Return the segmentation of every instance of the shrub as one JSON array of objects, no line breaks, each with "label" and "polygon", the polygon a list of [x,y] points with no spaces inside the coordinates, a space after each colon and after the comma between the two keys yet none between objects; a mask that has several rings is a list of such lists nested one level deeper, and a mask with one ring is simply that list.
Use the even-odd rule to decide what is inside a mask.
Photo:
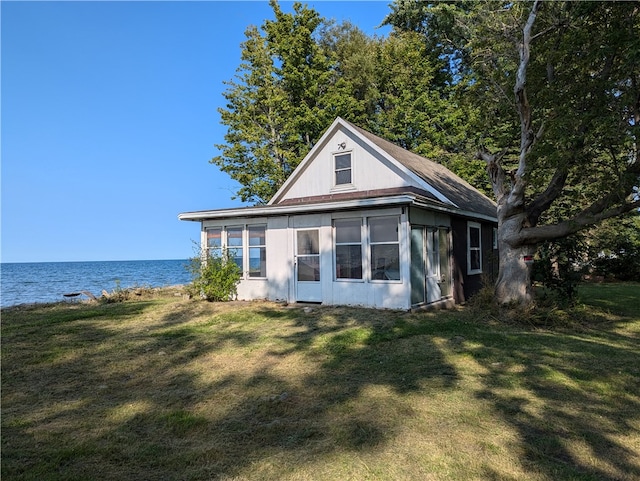
[{"label": "shrub", "polygon": [[538,250],[538,255],[533,265],[532,280],[540,283],[546,288],[555,293],[560,301],[570,304],[574,304],[577,293],[577,287],[582,277],[581,267],[584,250],[584,238],[577,234],[569,237],[547,242],[541,245]]},{"label": "shrub", "polygon": [[622,218],[610,219],[593,229],[589,242],[589,261],[592,273],[606,278],[627,281],[640,281],[640,214],[635,212]]},{"label": "shrub", "polygon": [[233,300],[237,294],[237,285],[240,281],[242,272],[241,268],[235,263],[229,252],[225,248],[220,255],[212,255],[208,253],[204,255],[198,255],[191,259],[188,267],[192,275],[192,281],[187,290],[190,295],[196,297],[201,297],[209,301],[226,301]]}]

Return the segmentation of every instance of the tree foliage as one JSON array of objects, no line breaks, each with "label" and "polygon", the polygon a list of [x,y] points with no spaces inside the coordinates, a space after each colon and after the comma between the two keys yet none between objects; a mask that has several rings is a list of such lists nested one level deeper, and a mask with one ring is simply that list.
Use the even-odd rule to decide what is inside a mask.
[{"label": "tree foliage", "polygon": [[473,115],[473,104],[457,101],[464,97],[454,95],[458,88],[444,68],[443,60],[429,48],[418,33],[397,31],[387,38],[370,37],[348,22],[337,24],[324,20],[312,9],[295,2],[291,13],[284,13],[276,1],[271,0],[275,19],[265,21],[260,28],[250,26],[245,33],[247,39],[242,45],[242,62],[234,79],[228,82],[224,95],[228,105],[220,110],[222,123],[228,127],[225,142],[216,146],[221,153],[211,161],[242,185],[237,194],[243,201],[259,203],[267,202],[335,118],[340,116],[406,148],[444,163],[470,181],[477,181],[478,164],[469,166],[467,153],[469,146],[465,126]]},{"label": "tree foliage", "polygon": [[314,36],[323,21],[316,12],[296,2],[293,6],[294,13],[284,13],[275,0],[270,0],[276,19],[266,21],[260,29],[251,25],[245,32],[246,39],[242,46],[241,62],[235,78],[228,82],[224,96],[227,102],[226,107],[219,109],[222,123],[228,127],[224,143],[215,146],[222,152],[211,161],[242,185],[236,195],[245,202],[265,203],[294,169],[326,126],[327,119],[332,115],[325,107],[326,88],[331,75],[328,61]]},{"label": "tree foliage", "polygon": [[452,77],[468,86],[463,95],[470,95],[478,106],[477,121],[470,124],[470,132],[479,147],[479,157],[485,161],[498,206],[500,256],[501,260],[497,294],[501,301],[528,301],[529,272],[522,260],[523,255],[532,253],[540,243],[564,238],[607,218],[625,213],[640,205],[632,190],[639,182],[640,167],[638,139],[640,122],[640,8],[636,2],[462,2],[429,4],[425,2],[397,1],[387,21],[397,28],[418,31],[448,62]]},{"label": "tree foliage", "polygon": [[596,276],[602,276],[606,279],[612,278],[627,281],[640,281],[640,214],[636,211],[634,214],[626,217],[609,219],[598,228],[590,232],[587,253],[588,266],[592,274]]}]

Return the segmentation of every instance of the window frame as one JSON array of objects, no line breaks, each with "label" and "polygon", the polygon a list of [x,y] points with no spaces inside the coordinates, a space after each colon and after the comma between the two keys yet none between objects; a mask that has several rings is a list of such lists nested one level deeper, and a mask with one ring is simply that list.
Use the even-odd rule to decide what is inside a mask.
[{"label": "window frame", "polygon": [[[217,256],[221,256],[224,249],[224,226],[213,226],[205,228],[205,235],[206,251],[209,256],[214,256],[213,252],[215,251]],[[219,231],[219,245],[211,246],[209,240],[211,238],[215,239],[217,237],[210,237],[209,234],[210,231],[215,231]]]},{"label": "window frame", "polygon": [[[364,282],[365,266],[364,258],[365,248],[365,234],[363,231],[363,217],[350,217],[348,218],[341,218],[333,219],[334,259],[334,280],[340,282],[344,281],[349,282]],[[338,246],[360,246],[360,277],[340,277],[338,274]],[[359,224],[359,242],[338,242],[338,222],[350,222]]]},{"label": "window frame", "polygon": [[[347,188],[353,187],[354,183],[354,171],[353,167],[354,163],[354,158],[353,151],[350,150],[346,151],[342,151],[333,153],[332,160],[332,173],[333,177],[332,181],[332,185],[334,189],[338,189]],[[338,168],[337,163],[339,157],[349,155],[349,168]],[[338,172],[346,172],[347,170],[349,173],[349,182],[338,182]]]},{"label": "window frame", "polygon": [[[231,258],[235,261],[236,258],[242,258],[241,275],[241,280],[263,280],[267,279],[267,252],[266,248],[268,231],[267,224],[263,223],[247,224],[213,225],[204,227],[204,236],[207,254],[211,255],[215,252],[217,255],[221,255],[224,251],[228,252]],[[257,248],[264,249],[264,266],[265,276],[252,276],[250,266],[250,256],[252,248]],[[250,229],[257,227],[264,227],[264,244],[251,245],[251,238]],[[218,231],[220,236],[219,245],[211,246],[209,239],[216,239],[215,235],[210,237],[208,231]],[[236,234],[233,238],[240,240],[240,245],[230,245],[229,240],[229,231]],[[240,256],[236,255],[240,252]]]},{"label": "window frame", "polygon": [[[247,224],[246,226],[247,236],[246,234],[247,240],[247,279],[267,279],[267,252],[266,247],[267,239],[267,224]],[[262,272],[262,261],[264,264],[264,275],[252,275],[251,266],[251,249],[260,249],[261,255],[260,257],[261,267]],[[252,227],[253,229],[262,228],[263,232],[264,243],[260,244],[252,244],[251,241],[252,238],[251,233]],[[263,260],[262,253],[264,253],[264,261]]]},{"label": "window frame", "polygon": [[[245,278],[245,258],[244,254],[245,242],[245,236],[244,234],[245,230],[243,225],[231,225],[225,227],[225,232],[226,248],[229,255],[237,265],[238,264],[237,260],[238,256],[237,257],[238,250],[240,253],[241,264],[239,266],[242,271],[242,277]],[[240,245],[235,245],[231,246],[229,242],[229,233],[230,229],[233,232],[239,232]],[[235,235],[232,239],[239,239]]]},{"label": "window frame", "polygon": [[[475,275],[483,273],[482,250],[482,225],[477,222],[468,221],[467,224],[467,275]],[[473,247],[471,243],[472,237],[471,233],[472,229],[477,229],[478,233],[478,245]],[[473,269],[472,260],[472,253],[477,251],[478,268]]]},{"label": "window frame", "polygon": [[[367,238],[367,253],[369,260],[369,268],[368,277],[370,282],[375,283],[402,283],[402,265],[400,243],[401,235],[400,231],[401,227],[401,218],[397,215],[383,215],[381,216],[373,216],[367,218],[368,237]],[[397,278],[377,279],[374,278],[374,272],[378,270],[374,266],[374,246],[396,246],[398,265]],[[392,241],[390,240],[374,241],[372,234],[372,222],[384,219],[391,219],[392,217],[396,222],[396,239]]]}]

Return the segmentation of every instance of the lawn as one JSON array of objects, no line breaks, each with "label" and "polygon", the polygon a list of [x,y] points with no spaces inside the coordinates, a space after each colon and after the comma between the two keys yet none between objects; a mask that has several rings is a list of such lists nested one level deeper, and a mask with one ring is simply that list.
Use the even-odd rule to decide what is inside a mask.
[{"label": "lawn", "polygon": [[168,292],[111,304],[62,304],[2,309],[2,478],[8,480],[227,480],[640,480],[640,284],[583,286],[580,293],[583,304],[570,311],[552,312],[545,323],[498,321],[494,315],[469,307],[449,311],[412,313],[352,308],[282,306],[271,303],[211,303],[189,300]]}]

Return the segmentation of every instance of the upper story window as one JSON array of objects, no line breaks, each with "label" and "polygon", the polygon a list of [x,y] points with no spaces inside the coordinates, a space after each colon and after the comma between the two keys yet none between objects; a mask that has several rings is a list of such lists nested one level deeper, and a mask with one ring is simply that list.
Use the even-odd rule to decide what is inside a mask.
[{"label": "upper story window", "polygon": [[342,185],[352,184],[352,156],[350,152],[334,155],[335,186]]},{"label": "upper story window", "polygon": [[482,272],[481,243],[481,224],[473,222],[468,222],[467,227],[467,265],[468,269],[467,270],[468,274],[478,274]]}]

